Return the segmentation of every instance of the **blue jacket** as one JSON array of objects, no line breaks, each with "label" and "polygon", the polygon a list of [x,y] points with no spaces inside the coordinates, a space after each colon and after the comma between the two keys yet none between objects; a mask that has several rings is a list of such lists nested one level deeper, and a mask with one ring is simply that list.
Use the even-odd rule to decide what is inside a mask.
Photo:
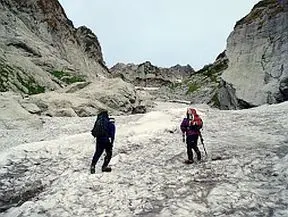
[{"label": "blue jacket", "polygon": [[109,144],[113,145],[115,137],[116,128],[114,123],[114,119],[111,119],[107,118],[108,120],[108,137],[104,136],[106,137],[97,137],[97,143],[111,143]]}]

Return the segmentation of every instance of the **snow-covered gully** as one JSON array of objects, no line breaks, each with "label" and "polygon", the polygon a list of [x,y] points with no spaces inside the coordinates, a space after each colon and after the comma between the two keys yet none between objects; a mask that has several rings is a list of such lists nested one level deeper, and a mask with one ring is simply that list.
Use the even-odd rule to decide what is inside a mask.
[{"label": "snow-covered gully", "polygon": [[[248,110],[234,111],[221,111],[212,109],[205,105],[195,105],[204,121],[203,135],[208,154],[204,161],[189,165],[182,164],[186,156],[185,144],[182,143],[179,125],[184,116],[187,105],[172,103],[160,103],[154,111],[141,115],[116,117],[117,135],[111,164],[113,171],[109,173],[99,172],[102,161],[98,163],[96,174],[89,174],[89,167],[94,148],[93,139],[89,131],[93,124],[93,118],[46,119],[42,130],[25,129],[25,134],[18,132],[6,132],[2,141],[11,139],[15,146],[9,149],[6,148],[0,152],[0,216],[19,217],[29,216],[33,217],[68,216],[94,217],[115,216],[119,217],[140,216],[160,217],[181,216],[288,216],[288,103],[260,107]],[[198,145],[204,154],[201,144]]]}]

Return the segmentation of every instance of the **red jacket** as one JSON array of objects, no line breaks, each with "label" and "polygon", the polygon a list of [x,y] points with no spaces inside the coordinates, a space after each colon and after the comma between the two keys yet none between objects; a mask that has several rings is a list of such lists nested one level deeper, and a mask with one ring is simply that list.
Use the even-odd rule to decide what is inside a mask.
[{"label": "red jacket", "polygon": [[187,118],[184,118],[180,126],[181,130],[183,134],[186,134],[186,136],[193,135],[198,135],[200,134],[199,130],[201,129],[203,125],[203,121],[202,120],[196,112],[196,110],[194,109],[190,109],[191,112],[192,110],[192,117],[189,117],[188,111],[187,114]]}]

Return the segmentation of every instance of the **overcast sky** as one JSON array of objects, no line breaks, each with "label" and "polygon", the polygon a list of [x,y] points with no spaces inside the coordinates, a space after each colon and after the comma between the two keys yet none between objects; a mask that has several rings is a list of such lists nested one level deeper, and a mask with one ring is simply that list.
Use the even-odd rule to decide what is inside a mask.
[{"label": "overcast sky", "polygon": [[195,69],[200,69],[205,65],[213,62],[219,53],[225,49],[226,45],[226,39],[233,29],[235,22],[248,14],[252,8],[259,0],[175,0],[59,0],[67,15],[73,22],[76,27],[84,25],[90,28],[97,36],[100,42],[105,61],[109,68],[118,62],[138,64],[147,60],[151,61],[155,66],[168,67],[178,64],[185,65],[189,64]]}]

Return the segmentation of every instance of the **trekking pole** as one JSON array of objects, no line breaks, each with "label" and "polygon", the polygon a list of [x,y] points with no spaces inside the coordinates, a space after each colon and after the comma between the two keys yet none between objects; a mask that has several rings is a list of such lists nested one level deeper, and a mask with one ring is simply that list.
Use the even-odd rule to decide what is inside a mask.
[{"label": "trekking pole", "polygon": [[206,157],[208,156],[204,143],[204,140],[200,130],[199,129],[199,134],[201,142],[203,146],[203,147]]}]

